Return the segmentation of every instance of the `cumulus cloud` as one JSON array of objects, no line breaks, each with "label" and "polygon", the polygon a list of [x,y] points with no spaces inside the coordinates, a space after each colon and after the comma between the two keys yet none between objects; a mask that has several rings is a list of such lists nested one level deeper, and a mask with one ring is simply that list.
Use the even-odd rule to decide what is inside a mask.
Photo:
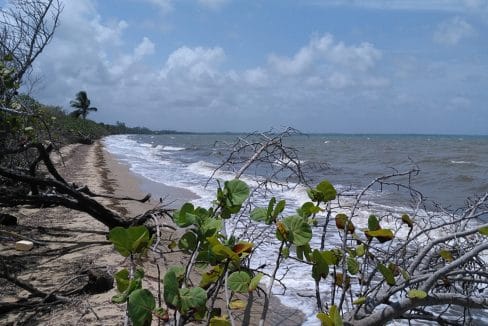
[{"label": "cumulus cloud", "polygon": [[80,90],[86,90],[94,105],[100,108],[94,118],[108,122],[121,120],[131,124],[146,125],[153,128],[168,128],[194,130],[236,130],[255,129],[267,129],[272,125],[278,126],[295,124],[294,119],[302,119],[296,108],[313,111],[322,107],[335,96],[334,92],[346,89],[366,90],[388,86],[387,79],[376,74],[375,67],[381,59],[381,51],[368,43],[350,45],[336,40],[329,34],[313,37],[291,57],[272,55],[260,66],[239,70],[226,69],[224,65],[228,56],[222,47],[184,46],[177,48],[159,61],[159,65],[148,64],[146,58],[155,54],[157,45],[148,37],[143,37],[134,44],[128,44],[125,34],[131,27],[123,20],[104,21],[100,18],[90,0],[81,0],[67,3],[61,26],[53,41],[36,63],[36,71],[44,77],[45,83],[38,93],[40,100],[53,104],[63,104],[68,109],[69,100]]},{"label": "cumulus cloud", "polygon": [[467,22],[463,19],[459,17],[455,17],[451,19],[440,23],[437,27],[434,33],[433,37],[434,41],[441,44],[448,45],[452,46],[458,44],[462,40],[469,37],[474,36],[475,32],[474,28]]},{"label": "cumulus cloud", "polygon": [[268,59],[269,64],[275,68],[277,72],[286,75],[297,75],[306,73],[314,66],[324,64],[336,64],[349,69],[365,71],[374,66],[377,61],[381,58],[381,52],[369,43],[362,43],[358,45],[349,46],[341,42],[335,42],[333,36],[328,33],[321,37],[313,37],[307,46],[300,49],[292,58],[282,57],[275,55],[271,55]]}]

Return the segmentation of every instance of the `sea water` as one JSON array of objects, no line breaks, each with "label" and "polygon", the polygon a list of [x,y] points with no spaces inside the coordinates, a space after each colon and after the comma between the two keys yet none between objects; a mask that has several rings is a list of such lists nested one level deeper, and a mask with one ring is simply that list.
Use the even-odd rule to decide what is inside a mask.
[{"label": "sea water", "polygon": [[[414,167],[419,169],[420,173],[412,178],[412,185],[426,197],[428,205],[439,204],[451,210],[463,207],[467,198],[488,191],[488,136],[381,135],[297,135],[285,139],[286,145],[295,148],[312,186],[327,178],[340,191],[357,192],[365,187],[375,178],[396,172],[402,172]],[[197,205],[208,207],[214,198],[217,184],[209,181],[214,171],[229,155],[229,147],[240,135],[218,134],[168,134],[164,135],[121,135],[106,137],[104,142],[108,151],[130,166],[131,171],[154,182],[189,189],[200,197],[192,202]],[[310,267],[287,259],[278,276],[286,287],[284,294],[278,296],[283,303],[292,307],[301,307],[307,317],[306,325],[319,325],[315,315],[314,281],[310,276]],[[376,187],[366,194],[366,199],[387,211],[403,213],[408,211],[408,198],[394,189]],[[275,242],[267,240],[266,245],[262,245],[254,258],[254,267],[265,265],[264,271],[271,273],[278,248]],[[298,187],[272,194],[279,199],[285,199],[289,208],[285,213],[293,214],[293,210],[307,200],[305,187]],[[253,170],[251,174],[245,175],[241,178],[252,186],[266,170]],[[220,171],[215,177],[219,179],[232,179],[232,171]],[[312,247],[320,246],[320,237],[312,239]],[[277,294],[283,294],[283,288],[277,285],[273,291]],[[370,212],[364,211],[359,213],[367,218]],[[340,239],[327,239],[335,243]],[[262,200],[259,204],[265,205],[266,200]]]}]

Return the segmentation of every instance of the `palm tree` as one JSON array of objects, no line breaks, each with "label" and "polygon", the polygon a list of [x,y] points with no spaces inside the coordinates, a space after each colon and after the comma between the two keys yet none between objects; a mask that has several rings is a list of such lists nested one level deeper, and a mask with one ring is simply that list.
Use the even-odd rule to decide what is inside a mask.
[{"label": "palm tree", "polygon": [[91,111],[95,112],[99,110],[95,107],[90,107],[90,100],[88,99],[86,91],[81,91],[76,94],[76,95],[74,100],[70,101],[71,108],[72,107],[76,109],[71,114],[71,115],[78,118],[80,116],[82,116],[84,120],[90,111]]}]

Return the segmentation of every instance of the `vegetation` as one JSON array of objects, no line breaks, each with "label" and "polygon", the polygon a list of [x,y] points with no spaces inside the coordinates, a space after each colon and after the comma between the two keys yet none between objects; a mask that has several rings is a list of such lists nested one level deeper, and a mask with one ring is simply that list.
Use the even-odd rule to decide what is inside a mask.
[{"label": "vegetation", "polygon": [[95,112],[99,110],[95,107],[90,107],[91,102],[88,98],[86,91],[81,91],[76,94],[75,99],[70,102],[70,106],[74,108],[75,110],[69,115],[71,115],[77,118],[81,116],[84,120],[86,117],[90,112]]}]

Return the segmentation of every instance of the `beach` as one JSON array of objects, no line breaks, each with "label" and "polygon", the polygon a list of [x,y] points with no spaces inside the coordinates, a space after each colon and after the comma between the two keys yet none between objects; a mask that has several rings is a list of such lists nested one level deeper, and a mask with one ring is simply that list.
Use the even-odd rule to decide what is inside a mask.
[{"label": "beach", "polygon": [[[10,258],[8,263],[10,271],[19,279],[29,283],[44,292],[77,290],[85,284],[88,271],[101,271],[112,275],[118,270],[127,266],[127,261],[117,253],[106,239],[107,227],[85,213],[72,210],[62,207],[39,209],[22,208],[18,211],[7,211],[18,216],[18,225],[4,228],[8,231],[36,241],[35,248],[28,252],[16,252],[13,247],[15,237],[2,237],[0,243],[2,255]],[[106,198],[97,198],[98,201],[127,218],[134,217],[160,204],[160,197],[167,208],[176,208],[184,202],[198,197],[188,190],[153,182],[132,173],[127,166],[105,150],[101,141],[99,141],[92,145],[70,145],[61,149],[61,156],[53,158],[60,173],[69,181],[81,185],[87,185],[93,193],[143,198],[148,191],[152,194],[151,201],[144,203]],[[125,306],[111,303],[111,298],[117,291],[113,288],[106,292],[94,294],[81,293],[73,296],[67,303],[51,305],[41,303],[35,307],[18,310],[0,315],[0,324],[13,325],[21,321],[27,324],[60,325],[123,325]],[[150,254],[144,264],[146,274],[144,287],[150,289],[156,296],[159,282],[167,267],[188,259],[180,252],[170,252],[162,256]],[[272,298],[266,325],[300,325],[305,318],[299,311],[280,304],[278,299]],[[27,297],[29,293],[3,280],[0,286],[2,293],[0,303],[11,303]],[[261,311],[262,298],[258,298],[253,311],[251,324],[257,325]],[[163,232],[162,247],[176,237],[169,228]],[[160,267],[162,274],[158,276],[156,264]],[[236,322],[242,317],[237,314]]]}]

